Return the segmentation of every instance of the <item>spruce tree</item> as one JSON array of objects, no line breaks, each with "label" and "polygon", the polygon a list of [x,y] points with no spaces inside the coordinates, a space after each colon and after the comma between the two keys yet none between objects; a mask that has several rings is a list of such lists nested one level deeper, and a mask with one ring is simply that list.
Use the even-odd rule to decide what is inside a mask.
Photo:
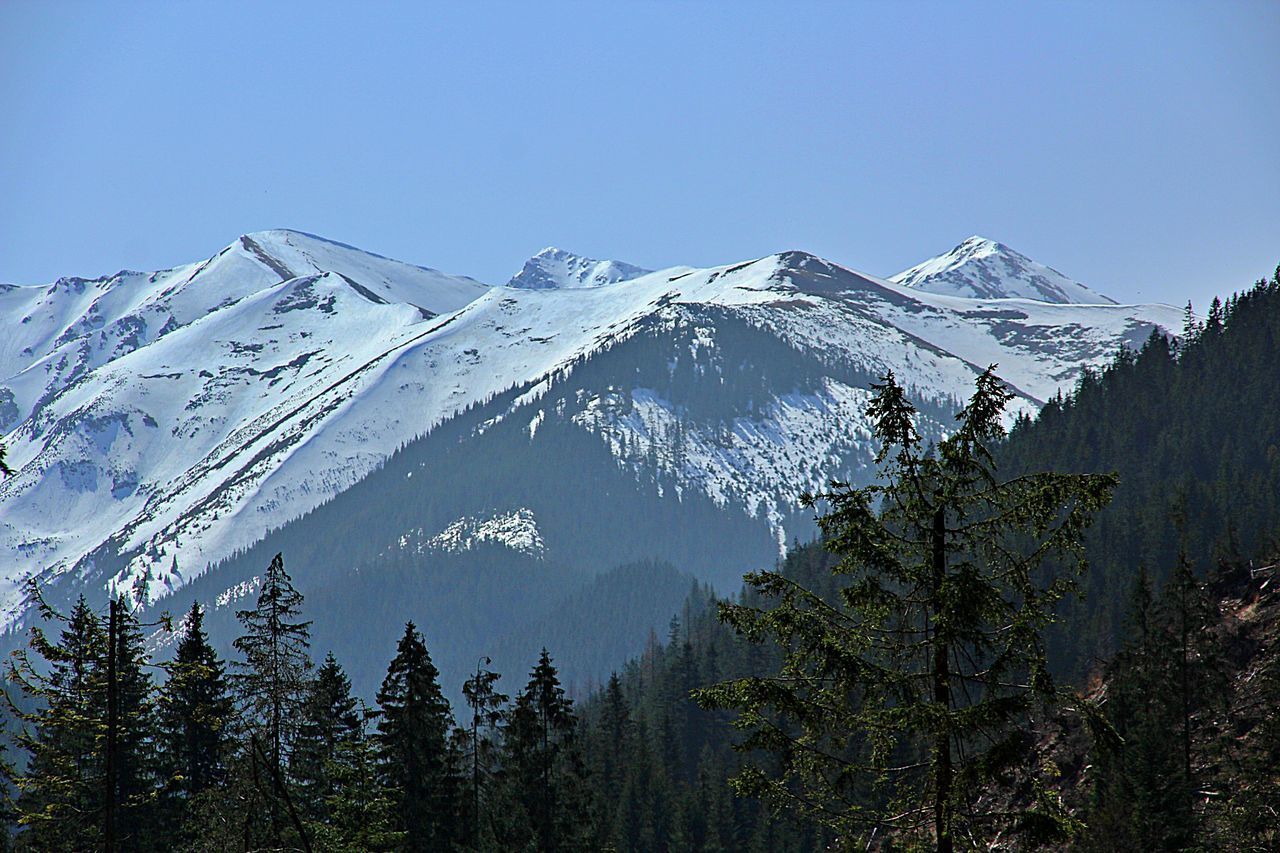
[{"label": "spruce tree", "polygon": [[38,710],[19,714],[30,727],[17,735],[30,757],[26,773],[18,778],[17,818],[30,829],[23,837],[36,848],[79,849],[82,844],[97,844],[110,851],[143,849],[154,834],[156,777],[153,696],[139,624],[121,600],[110,600],[107,629],[81,596],[65,618],[48,607],[33,586],[35,599],[45,620],[60,620],[65,626],[57,643],[50,642],[41,628],[32,628],[30,648],[46,662],[39,665],[23,650],[10,665],[9,678],[39,704]]},{"label": "spruce tree", "polygon": [[156,749],[157,733],[153,689],[147,668],[149,663],[139,622],[121,597],[111,602],[108,623],[108,657],[105,669],[106,716],[102,748],[106,788],[104,807],[104,846],[109,850],[147,850],[157,830],[156,807],[158,772]]},{"label": "spruce tree", "polygon": [[[44,660],[36,663],[24,649],[10,664],[8,679],[38,703],[36,711],[18,712],[25,725],[16,735],[17,743],[28,753],[27,771],[18,777],[17,817],[25,840],[33,849],[66,850],[102,845],[104,770],[100,746],[104,727],[106,638],[100,619],[80,596],[67,617],[57,643],[49,640],[40,626],[31,627],[30,650]],[[52,619],[55,614],[46,608],[43,615]]]},{"label": "spruce tree", "polygon": [[264,575],[255,609],[236,612],[245,633],[234,641],[234,646],[244,658],[234,663],[238,671],[234,677],[248,731],[247,751],[250,764],[261,759],[267,765],[253,777],[268,798],[271,838],[278,845],[281,841],[289,795],[285,787],[285,758],[295,733],[303,694],[308,684],[310,622],[299,619],[302,598],[285,569],[282,554],[276,554]]},{"label": "spruce tree", "polygon": [[405,833],[397,827],[397,802],[393,791],[386,787],[382,778],[374,745],[365,732],[362,720],[355,735],[338,743],[332,760],[327,763],[327,791],[322,802],[323,822],[313,821],[310,825],[316,849],[338,853],[379,853],[404,849]]},{"label": "spruce tree", "polygon": [[310,820],[324,821],[328,817],[326,803],[335,792],[336,783],[332,776],[343,750],[361,738],[363,725],[356,698],[351,695],[351,683],[343,669],[330,652],[318,669],[302,703],[301,718],[290,761],[290,772],[297,785],[301,811]]},{"label": "spruce tree", "polygon": [[234,706],[226,680],[224,664],[210,644],[203,626],[203,610],[194,600],[185,621],[183,636],[168,667],[168,679],[160,691],[158,702],[158,724],[162,772],[167,779],[165,802],[166,821],[172,833],[185,819],[188,806],[193,799],[224,780]]},{"label": "spruce tree", "polygon": [[1081,534],[1108,499],[1116,478],[1107,475],[1029,474],[1009,480],[998,480],[989,448],[1003,435],[1001,416],[1012,394],[990,368],[981,375],[953,433],[929,450],[916,430],[914,409],[891,373],[875,386],[868,412],[879,444],[880,482],[861,489],[838,483],[820,497],[830,510],[818,519],[828,548],[841,558],[834,572],[842,583],[835,597],[819,595],[777,572],[751,573],[746,580],[761,597],[777,601],[772,608],[724,603],[721,616],[752,640],[776,639],[786,655],[777,675],[737,679],[699,693],[706,704],[740,711],[738,726],[749,733],[743,747],[762,750],[779,764],[777,774],[749,766],[735,780],[739,790],[833,827],[845,839],[880,837],[927,840],[940,851],[951,851],[960,835],[976,840],[1017,832],[1036,842],[1061,837],[1071,824],[1052,796],[1023,806],[1014,820],[977,800],[980,793],[1017,770],[1035,776],[1032,724],[1035,714],[1059,698],[1046,665],[1042,634],[1084,563],[1052,578],[1040,566],[1049,554],[1078,554]]},{"label": "spruce tree", "polygon": [[416,627],[409,621],[378,694],[379,716],[374,737],[382,780],[396,801],[397,828],[404,833],[402,849],[413,851],[445,850],[455,839],[458,786],[455,763],[449,744],[449,734],[452,723],[450,708],[439,687],[437,670]]},{"label": "spruce tree", "polygon": [[548,652],[544,648],[526,686],[517,698],[509,719],[504,745],[506,781],[513,787],[514,799],[522,806],[524,825],[508,843],[533,844],[541,851],[573,850],[587,847],[595,832],[585,768],[577,740],[577,721],[570,698],[566,697]]},{"label": "spruce tree", "polygon": [[491,659],[485,657],[478,660],[475,674],[463,684],[463,694],[471,713],[470,725],[466,728],[460,727],[456,730],[464,772],[468,775],[463,806],[467,808],[469,830],[465,840],[476,850],[493,845],[492,822],[489,818],[491,781],[496,768],[498,739],[505,714],[503,708],[508,700],[507,696],[497,691],[496,686],[501,674],[482,668],[491,664]]}]

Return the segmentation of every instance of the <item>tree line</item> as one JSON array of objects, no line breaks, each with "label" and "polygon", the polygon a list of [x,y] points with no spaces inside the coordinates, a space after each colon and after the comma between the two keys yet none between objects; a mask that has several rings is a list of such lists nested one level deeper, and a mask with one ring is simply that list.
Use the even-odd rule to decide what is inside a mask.
[{"label": "tree line", "polygon": [[[663,645],[656,641],[582,707],[574,707],[546,650],[512,701],[483,656],[461,688],[466,710],[455,718],[420,631],[408,622],[371,708],[360,702],[336,659],[311,663],[311,624],[279,554],[266,570],[255,607],[237,613],[242,629],[230,667],[211,649],[195,604],[175,631],[176,653],[156,686],[138,617],[118,600],[99,614],[80,601],[64,617],[56,640],[37,628],[8,675],[24,692],[11,814],[18,849],[586,850],[671,851],[976,848],[993,846],[1164,849],[1274,849],[1277,794],[1280,608],[1271,579],[1254,578],[1242,554],[1276,553],[1275,431],[1257,429],[1276,415],[1262,404],[1273,376],[1280,307],[1280,270],[1275,279],[1213,308],[1177,345],[1156,336],[1004,439],[1000,416],[1010,393],[989,368],[951,432],[936,442],[919,433],[917,413],[890,374],[872,388],[882,478],[869,486],[838,483],[811,501],[820,513],[822,541],[794,549],[779,570],[752,574],[738,599],[716,602],[697,589]],[[1088,651],[1101,634],[1104,612],[1119,651],[1075,690],[1061,688],[1054,671],[1070,670],[1068,642],[1052,625],[1062,615]],[[1091,557],[1102,562],[1103,590],[1130,589],[1127,603],[1092,612],[1069,605]],[[1105,473],[1116,447],[1144,458],[1143,442],[1181,461],[1162,486],[1158,471]],[[1198,404],[1258,406],[1250,426],[1233,430]],[[1060,465],[1037,464],[1073,448],[1080,453]],[[1221,567],[1205,582],[1206,551]]]},{"label": "tree line", "polygon": [[9,664],[8,681],[26,695],[11,704],[20,722],[14,737],[21,753],[6,767],[15,791],[9,802],[10,844],[17,850],[195,851],[272,849],[346,851],[482,849],[584,850],[595,846],[591,799],[574,706],[560,684],[556,667],[545,649],[513,702],[498,690],[499,677],[482,658],[463,688],[468,712],[455,721],[421,633],[412,622],[406,624],[372,708],[353,695],[347,674],[331,653],[316,667],[310,656],[310,622],[300,616],[303,602],[278,554],[263,574],[256,606],[236,613],[244,631],[235,642],[236,660],[222,661],[203,630],[203,610],[195,603],[171,633],[177,644],[171,661],[154,666],[146,651],[145,627],[120,598],[101,615],[80,599],[68,614],[43,613],[62,628],[55,638],[36,626],[28,647]]}]

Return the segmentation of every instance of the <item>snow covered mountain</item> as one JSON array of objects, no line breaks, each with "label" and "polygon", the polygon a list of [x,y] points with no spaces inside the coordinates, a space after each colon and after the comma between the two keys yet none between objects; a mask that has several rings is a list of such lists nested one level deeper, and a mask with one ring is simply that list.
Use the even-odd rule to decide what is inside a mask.
[{"label": "snow covered mountain", "polygon": [[[610,501],[618,523],[636,528],[632,558],[674,530],[672,518],[705,513],[705,552],[740,554],[767,564],[807,520],[796,498],[836,474],[857,479],[874,453],[863,411],[869,382],[893,369],[938,434],[977,373],[993,361],[1018,394],[1017,411],[1031,411],[1117,349],[1182,321],[1174,307],[959,298],[862,274],[799,251],[719,267],[655,272],[544,251],[520,287],[493,288],[295,232],[275,231],[244,236],[206,261],[152,274],[126,272],[99,280],[65,279],[46,287],[6,287],[0,295],[5,334],[0,349],[0,415],[15,476],[0,484],[0,625],[16,626],[28,611],[21,584],[31,577],[64,595],[129,591],[140,603],[157,602],[215,568],[195,589],[210,600],[252,581],[251,570],[232,559],[265,540],[317,541],[316,527],[297,535],[302,516],[369,514],[387,535],[339,567],[318,553],[308,571],[320,579],[390,551],[469,558],[503,546],[539,564],[585,571],[614,556],[571,540],[582,516]],[[713,555],[698,566],[724,584],[752,565],[712,566]],[[661,558],[702,560],[676,548]],[[642,504],[653,528],[636,520]]]},{"label": "snow covered mountain", "polygon": [[586,258],[554,247],[549,247],[542,250],[529,259],[520,271],[507,282],[508,287],[536,290],[599,287],[639,277],[651,271],[618,261]]},{"label": "snow covered mountain", "polygon": [[1053,269],[1030,259],[1000,243],[976,235],[968,238],[950,251],[892,276],[890,280],[904,286],[937,294],[983,299],[1023,298],[1062,304],[1115,304],[1113,300],[1096,292]]}]

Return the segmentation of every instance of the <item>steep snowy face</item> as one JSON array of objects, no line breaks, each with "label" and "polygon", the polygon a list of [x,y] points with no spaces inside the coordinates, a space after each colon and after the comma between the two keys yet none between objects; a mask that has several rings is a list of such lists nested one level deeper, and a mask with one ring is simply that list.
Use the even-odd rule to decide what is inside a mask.
[{"label": "steep snowy face", "polygon": [[1061,304],[1114,304],[1114,300],[1094,291],[1051,268],[1032,260],[1002,244],[979,236],[972,236],[948,252],[892,276],[890,280],[904,286],[937,294],[983,299],[1021,298]]},{"label": "steep snowy face", "polygon": [[238,302],[294,278],[331,273],[368,303],[410,306],[425,318],[459,309],[490,289],[477,281],[399,262],[301,232],[277,230],[243,235],[207,260],[153,273],[126,271],[98,279],[64,278],[48,286],[0,286],[0,433],[9,431],[68,387],[103,365],[153,343],[201,319],[223,312]]},{"label": "steep snowy face", "polygon": [[[823,483],[830,467],[867,454],[862,412],[868,382],[892,369],[915,399],[943,404],[970,392],[975,375],[992,362],[1019,393],[1018,410],[1031,411],[1088,366],[1103,366],[1121,343],[1139,344],[1155,328],[1177,328],[1182,312],[1167,306],[1070,305],[1018,299],[982,300],[940,295],[869,276],[798,251],[709,269],[680,268],[636,276],[623,286],[492,288],[294,232],[266,232],[241,238],[207,261],[171,270],[0,291],[1,322],[22,344],[4,351],[18,369],[0,381],[1,428],[17,475],[0,483],[0,627],[21,618],[23,580],[130,591],[145,601],[163,597],[213,565],[348,489],[385,463],[397,449],[504,391],[527,388],[511,406],[526,411],[529,441],[541,432],[540,397],[569,374],[606,365],[618,382],[637,373],[615,360],[638,335],[691,336],[670,370],[690,362],[693,399],[709,399],[739,367],[717,355],[735,323],[820,378],[802,387],[761,385],[748,412],[713,413],[714,428],[684,428],[686,400],[665,397],[660,375],[647,387],[598,388],[563,416],[596,436],[620,460],[650,457],[681,486],[733,505],[791,498],[789,488]],[[482,541],[526,526],[522,518],[481,517],[470,507],[453,516],[471,519],[440,542]],[[626,405],[605,405],[616,391]]]},{"label": "steep snowy face", "polygon": [[521,271],[507,283],[507,287],[536,290],[581,288],[594,288],[636,278],[650,271],[619,261],[590,259],[551,246],[539,252],[527,261]]}]

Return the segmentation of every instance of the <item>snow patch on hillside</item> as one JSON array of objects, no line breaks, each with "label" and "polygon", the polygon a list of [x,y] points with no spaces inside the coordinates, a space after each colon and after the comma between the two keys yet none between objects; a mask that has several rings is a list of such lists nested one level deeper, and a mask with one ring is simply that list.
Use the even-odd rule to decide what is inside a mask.
[{"label": "snow patch on hillside", "polygon": [[689,425],[680,409],[651,389],[635,388],[629,392],[613,391],[593,397],[571,421],[601,437],[621,464],[639,472],[651,466],[675,480],[678,493],[689,487],[707,495],[718,505],[734,504],[746,507],[749,515],[766,519],[778,542],[780,554],[785,552],[784,518],[799,507],[802,493],[824,490],[833,471],[870,463],[874,452],[871,431],[865,412],[871,392],[826,378],[818,389],[810,393],[793,392],[776,397],[750,417],[738,417],[714,426]]},{"label": "snow patch on hillside", "polygon": [[541,558],[547,549],[533,512],[529,508],[522,507],[510,512],[497,512],[484,516],[462,516],[434,535],[425,538],[421,529],[402,534],[398,542],[399,550],[421,554],[437,551],[456,553],[469,551],[481,544],[498,544],[520,553]]}]

